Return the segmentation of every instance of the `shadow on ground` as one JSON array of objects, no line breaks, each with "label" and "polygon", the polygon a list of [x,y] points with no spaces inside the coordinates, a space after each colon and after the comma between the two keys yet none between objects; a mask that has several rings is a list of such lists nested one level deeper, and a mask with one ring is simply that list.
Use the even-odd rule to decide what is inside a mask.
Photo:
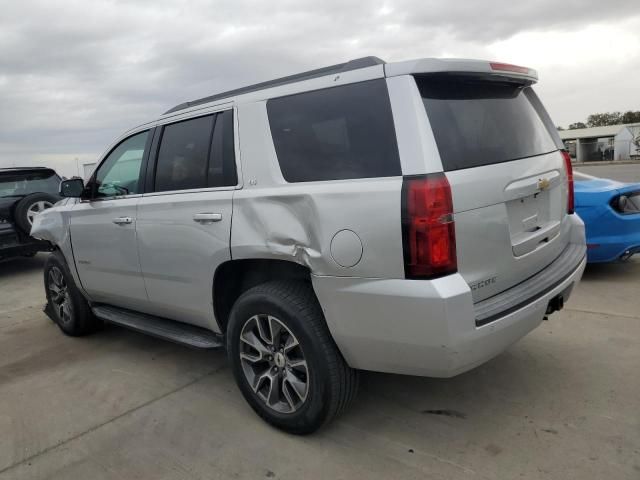
[{"label": "shadow on ground", "polygon": [[20,273],[32,273],[43,269],[47,256],[46,254],[39,254],[32,258],[19,257],[2,260],[0,262],[0,278],[7,277]]},{"label": "shadow on ground", "polygon": [[640,281],[640,255],[632,257],[630,260],[624,262],[620,261],[608,263],[600,263],[588,264],[583,276],[582,280],[587,282],[596,281],[621,280],[636,281]]}]

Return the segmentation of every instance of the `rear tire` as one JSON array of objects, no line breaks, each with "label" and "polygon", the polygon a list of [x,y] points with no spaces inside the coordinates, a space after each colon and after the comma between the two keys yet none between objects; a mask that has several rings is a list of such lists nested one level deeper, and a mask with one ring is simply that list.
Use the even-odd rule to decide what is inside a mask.
[{"label": "rear tire", "polygon": [[244,397],[257,414],[270,424],[289,433],[306,434],[313,432],[343,412],[355,398],[359,379],[358,372],[348,366],[342,357],[329,332],[321,308],[309,283],[297,281],[273,281],[255,287],[247,291],[237,300],[232,309],[227,331],[227,351],[235,379]]},{"label": "rear tire", "polygon": [[99,329],[102,324],[92,313],[89,304],[76,286],[62,253],[58,250],[49,255],[45,263],[44,272],[44,284],[46,296],[52,319],[65,334],[72,336],[81,336],[89,334]]}]

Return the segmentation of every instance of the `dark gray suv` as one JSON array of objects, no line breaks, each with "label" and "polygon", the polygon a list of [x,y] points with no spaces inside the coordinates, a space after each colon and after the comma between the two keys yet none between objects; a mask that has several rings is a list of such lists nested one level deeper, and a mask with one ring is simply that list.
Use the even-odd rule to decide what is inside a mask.
[{"label": "dark gray suv", "polygon": [[58,193],[59,185],[61,180],[54,170],[43,167],[30,167],[28,168],[8,168],[0,169],[0,259],[18,256],[32,256],[41,251],[48,251],[52,248],[49,242],[37,240],[30,236],[31,229],[35,215],[53,206],[60,198]]}]

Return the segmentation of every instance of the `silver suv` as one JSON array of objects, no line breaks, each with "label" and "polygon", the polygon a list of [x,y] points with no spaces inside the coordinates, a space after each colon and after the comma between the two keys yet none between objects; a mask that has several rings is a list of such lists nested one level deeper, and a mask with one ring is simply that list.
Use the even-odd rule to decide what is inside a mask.
[{"label": "silver suv", "polygon": [[86,185],[79,178],[61,182],[61,194],[69,198],[36,218],[32,234],[57,246],[43,273],[49,314],[67,335],[84,335],[108,322],[195,347],[225,349],[241,392],[256,412],[273,425],[293,433],[310,433],[345,409],[357,393],[358,370],[441,377],[457,375],[491,359],[540,324],[545,316],[561,308],[586,267],[584,226],[573,210],[573,180],[570,160],[549,117],[532,88],[537,73],[529,68],[482,61],[429,59],[392,63],[369,57],[188,102],[121,136],[108,150]]}]

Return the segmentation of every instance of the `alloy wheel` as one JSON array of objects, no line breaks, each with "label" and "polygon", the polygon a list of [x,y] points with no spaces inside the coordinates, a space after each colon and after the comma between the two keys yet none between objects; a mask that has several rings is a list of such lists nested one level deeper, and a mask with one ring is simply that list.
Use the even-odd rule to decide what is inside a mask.
[{"label": "alloy wheel", "polygon": [[309,390],[309,369],[299,341],[287,326],[276,317],[264,314],[253,316],[246,321],[240,333],[240,359],[243,372],[249,384],[258,397],[270,408],[280,413],[292,413],[298,410],[304,403],[308,396]]},{"label": "alloy wheel", "polygon": [[35,216],[43,211],[52,207],[54,205],[50,202],[46,201],[39,201],[32,204],[27,211],[27,218],[30,225],[33,225],[34,220]]},{"label": "alloy wheel", "polygon": [[58,317],[63,323],[69,323],[72,319],[73,308],[67,285],[62,272],[57,266],[53,266],[49,271],[47,284],[50,295],[51,306],[55,310]]}]

